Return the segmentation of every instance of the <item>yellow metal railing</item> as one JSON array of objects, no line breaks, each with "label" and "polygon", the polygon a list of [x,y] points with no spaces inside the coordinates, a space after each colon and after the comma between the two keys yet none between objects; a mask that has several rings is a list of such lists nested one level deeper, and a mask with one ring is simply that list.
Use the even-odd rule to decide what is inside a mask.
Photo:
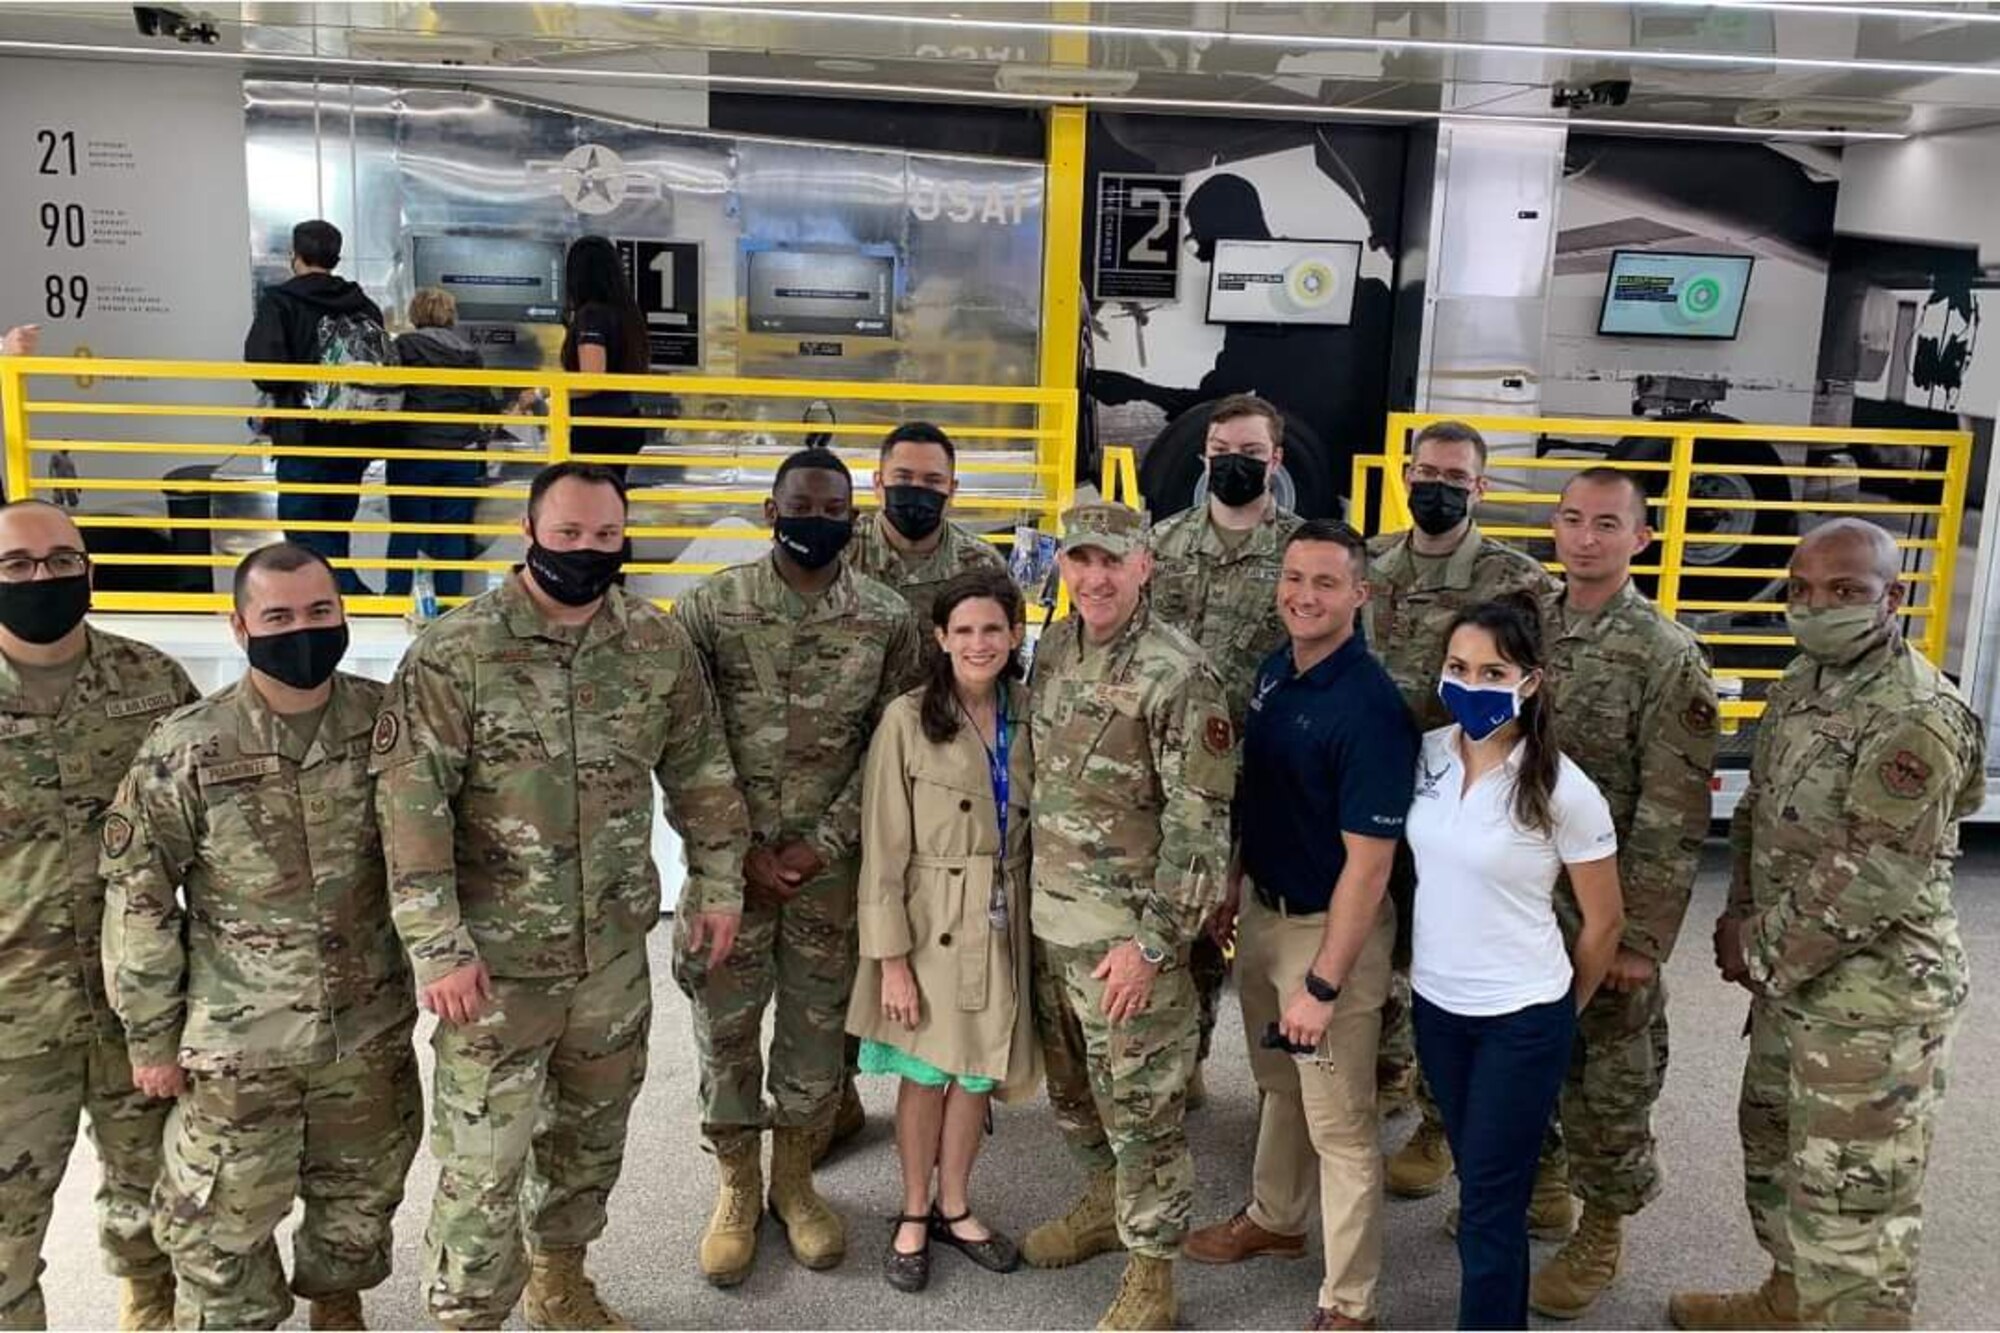
[{"label": "yellow metal railing", "polygon": [[[1694,627],[1712,649],[1789,647],[1795,641],[1782,628],[1782,599],[1689,596],[1693,580],[1728,580],[1756,593],[1786,576],[1784,562],[1798,538],[1795,522],[1790,533],[1717,532],[1704,529],[1701,517],[1737,513],[1857,515],[1885,524],[1904,557],[1903,579],[1912,591],[1902,611],[1913,644],[1935,663],[1945,661],[1972,446],[1969,432],[1815,427],[1710,422],[1393,413],[1388,419],[1382,455],[1354,458],[1351,512],[1365,516],[1379,502],[1378,532],[1410,526],[1403,472],[1415,433],[1433,421],[1459,420],[1486,434],[1492,447],[1487,470],[1493,485],[1481,508],[1526,509],[1532,521],[1482,523],[1487,535],[1516,540],[1553,540],[1547,517],[1559,493],[1533,485],[1533,477],[1603,465],[1650,475],[1658,563],[1634,565],[1634,572],[1658,577],[1654,600],[1664,613],[1680,618],[1728,615],[1777,619],[1775,626],[1742,633],[1702,622]],[[1548,436],[1597,440],[1639,438],[1663,441],[1665,459],[1611,459],[1598,454],[1538,457],[1513,451],[1507,440]],[[1923,500],[1845,499],[1807,493],[1810,488],[1865,481],[1908,483],[1935,496]],[[1875,467],[1822,458],[1857,446],[1921,450],[1918,460],[1941,459],[1937,466]],[[1785,478],[1791,498],[1725,498],[1704,478]],[[1783,461],[1773,464],[1715,459],[1714,454],[1748,442],[1766,444]],[[1779,669],[1722,662],[1715,669],[1721,680],[1768,681],[1782,674]],[[1745,553],[1737,564],[1691,563],[1690,548],[1732,546]],[[1722,713],[1731,722],[1760,715],[1760,699],[1724,698]],[[1521,488],[1504,486],[1517,473]]]},{"label": "yellow metal railing", "polygon": [[[521,370],[467,371],[45,358],[0,358],[0,423],[8,497],[72,495],[76,521],[85,531],[132,528],[212,533],[208,552],[94,555],[100,564],[226,568],[238,557],[212,549],[233,534],[342,531],[354,534],[448,534],[505,538],[518,536],[518,512],[501,522],[427,523],[169,515],[134,511],[164,495],[418,497],[526,501],[526,470],[518,483],[460,486],[160,476],[175,461],[376,459],[534,466],[570,459],[630,467],[635,541],[768,541],[762,521],[712,526],[711,518],[739,515],[768,496],[767,475],[809,435],[826,435],[852,466],[873,469],[877,443],[890,426],[916,415],[935,419],[959,444],[957,513],[980,527],[1013,518],[1053,531],[1074,487],[1077,396],[1069,389],[677,376],[621,376]],[[538,390],[544,401],[535,414],[329,411],[257,406],[250,380]],[[430,424],[536,427],[540,444],[456,450],[398,447],[284,446],[223,438],[247,418],[348,422],[371,427]],[[186,611],[227,609],[226,594],[104,591],[93,604],[109,611]],[[576,396],[609,390],[680,401],[677,416],[593,417],[571,411]],[[573,452],[572,429],[593,426],[667,434],[673,445],[630,455]],[[516,561],[505,553],[460,561],[356,556],[333,561],[349,569],[505,571]],[[633,562],[632,574],[702,574],[722,566],[676,559]],[[358,614],[401,614],[410,608],[406,596],[356,596],[347,603]],[[162,401],[192,385],[230,385],[241,391],[220,402]],[[647,484],[654,469],[690,469],[727,478],[703,484]],[[167,389],[143,401],[110,400],[101,390],[111,382]],[[163,428],[214,421],[213,439],[160,439]],[[833,424],[800,420],[801,409],[822,400],[841,418]],[[62,454],[76,475],[61,475],[47,463]],[[1012,541],[1011,527],[987,538],[1002,546]],[[857,489],[857,505],[871,506],[872,493]]]}]

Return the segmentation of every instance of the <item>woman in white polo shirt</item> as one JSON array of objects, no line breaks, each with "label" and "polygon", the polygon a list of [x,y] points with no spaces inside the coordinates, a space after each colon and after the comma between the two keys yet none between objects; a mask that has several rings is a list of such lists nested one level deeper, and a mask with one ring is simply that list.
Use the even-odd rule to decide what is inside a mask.
[{"label": "woman in white polo shirt", "polygon": [[[1439,694],[1457,723],[1425,734],[1406,834],[1417,866],[1412,972],[1415,1029],[1421,1068],[1444,1119],[1460,1182],[1460,1329],[1526,1328],[1529,1280],[1528,1211],[1540,1145],[1571,1057],[1576,1014],[1602,981],[1623,927],[1614,832],[1608,805],[1592,782],[1556,749],[1544,684],[1538,610],[1522,596],[1486,603],[1463,611],[1451,625]],[[1565,948],[1554,905],[1557,878],[1566,869],[1583,919],[1573,953]]]}]

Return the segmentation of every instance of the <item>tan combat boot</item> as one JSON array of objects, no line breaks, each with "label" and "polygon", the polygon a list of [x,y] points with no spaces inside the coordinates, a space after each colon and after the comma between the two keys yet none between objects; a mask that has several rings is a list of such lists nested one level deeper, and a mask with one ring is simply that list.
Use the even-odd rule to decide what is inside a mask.
[{"label": "tan combat boot", "polygon": [[1534,1239],[1546,1241],[1566,1241],[1571,1235],[1577,1220],[1577,1205],[1569,1186],[1565,1159],[1559,1158],[1553,1163],[1545,1159],[1538,1166],[1528,1214],[1529,1233]]},{"label": "tan combat boot", "polygon": [[523,1298],[523,1308],[530,1327],[542,1330],[630,1330],[633,1326],[603,1302],[584,1268],[586,1247],[538,1250],[531,1255],[531,1271]]},{"label": "tan combat boot", "polygon": [[811,1173],[812,1152],[817,1136],[815,1127],[795,1127],[774,1129],[769,1201],[771,1210],[785,1227],[792,1254],[805,1267],[816,1270],[830,1269],[843,1262],[847,1240],[843,1220],[816,1192]]},{"label": "tan combat boot", "polygon": [[1115,1177],[1112,1171],[1094,1172],[1082,1196],[1060,1217],[1033,1229],[1022,1239],[1022,1257],[1032,1266],[1043,1269],[1068,1267],[1102,1254],[1122,1249],[1115,1217]]},{"label": "tan combat boot", "polygon": [[162,1275],[122,1279],[117,1328],[123,1331],[150,1330],[169,1330],[173,1328],[176,1287],[174,1276],[169,1272]]},{"label": "tan combat boot", "polygon": [[362,1298],[360,1292],[346,1292],[310,1300],[309,1327],[313,1330],[366,1330]]},{"label": "tan combat boot", "polygon": [[1133,1254],[1129,1259],[1114,1301],[1097,1325],[1099,1330],[1171,1330],[1177,1318],[1177,1305],[1174,1288],[1172,1260]]},{"label": "tan combat boot", "polygon": [[720,1288],[734,1287],[745,1279],[754,1265],[757,1243],[757,1231],[763,1208],[764,1188],[761,1158],[762,1134],[744,1133],[717,1145],[719,1188],[714,1210],[699,1240],[698,1260],[701,1272],[709,1283]]},{"label": "tan combat boot", "polygon": [[1197,1063],[1187,1083],[1185,1095],[1185,1109],[1189,1111],[1199,1110],[1206,1105],[1208,1100],[1203,1073],[1204,1065]]},{"label": "tan combat boot", "polygon": [[1404,1146],[1387,1161],[1384,1182],[1389,1193],[1403,1198],[1419,1198],[1431,1196],[1442,1187],[1452,1171],[1452,1156],[1443,1125],[1440,1121],[1425,1116]]},{"label": "tan combat boot", "polygon": [[836,1148],[856,1138],[866,1126],[865,1110],[859,1096],[852,1072],[848,1072],[844,1077],[840,1100],[835,1115],[815,1130],[810,1163],[816,1168]]},{"label": "tan combat boot", "polygon": [[1796,1284],[1793,1274],[1775,1269],[1760,1288],[1747,1292],[1717,1293],[1678,1293],[1669,1300],[1668,1318],[1675,1327],[1686,1330],[1790,1330],[1802,1328]]},{"label": "tan combat boot", "polygon": [[1618,1274],[1622,1255],[1622,1216],[1586,1203],[1579,1226],[1557,1255],[1535,1273],[1531,1284],[1529,1304],[1535,1312],[1546,1317],[1567,1320],[1581,1318]]}]

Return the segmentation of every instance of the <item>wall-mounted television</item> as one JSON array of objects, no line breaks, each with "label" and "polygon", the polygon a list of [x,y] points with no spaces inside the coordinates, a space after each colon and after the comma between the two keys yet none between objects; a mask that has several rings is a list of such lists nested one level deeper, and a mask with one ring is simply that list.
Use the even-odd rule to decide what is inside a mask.
[{"label": "wall-mounted television", "polygon": [[475,234],[417,234],[410,237],[413,287],[438,287],[455,297],[459,318],[471,322],[520,323],[555,323],[561,319],[560,286],[567,244],[561,239]]},{"label": "wall-mounted television", "polygon": [[896,285],[896,256],[875,248],[844,250],[758,247],[746,249],[746,314],[749,331],[764,333],[891,337]]},{"label": "wall-mounted television", "polygon": [[1361,256],[1361,242],[1334,240],[1263,240],[1217,239],[1211,266],[1206,318],[1208,322],[1340,326],[1350,323]]},{"label": "wall-mounted television", "polygon": [[1599,335],[1721,340],[1734,339],[1738,335],[1753,263],[1753,256],[1622,249],[1613,254],[1600,310]]}]

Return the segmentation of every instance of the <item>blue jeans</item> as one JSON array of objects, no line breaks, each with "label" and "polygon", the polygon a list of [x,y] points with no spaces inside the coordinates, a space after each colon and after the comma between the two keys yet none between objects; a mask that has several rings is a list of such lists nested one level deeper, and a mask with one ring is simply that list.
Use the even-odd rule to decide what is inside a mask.
[{"label": "blue jeans", "polygon": [[[280,494],[277,498],[277,512],[281,525],[298,522],[352,523],[360,500],[356,494]],[[370,460],[358,458],[309,459],[279,458],[276,465],[277,482],[354,485],[361,481]],[[285,537],[333,560],[344,560],[350,556],[351,532],[347,530],[305,530],[286,527]],[[362,595],[371,591],[351,567],[336,570],[337,586],[344,595]],[[373,442],[371,437],[363,436],[314,437],[308,442],[328,446],[354,447]]]},{"label": "blue jeans", "polygon": [[1460,1215],[1457,1239],[1461,1268],[1459,1329],[1526,1329],[1530,1272],[1527,1218],[1543,1136],[1557,1102],[1575,1041],[1575,1006],[1571,996],[1501,1015],[1472,1017],[1454,1014],[1416,995],[1413,1017],[1420,1066],[1442,1117],[1460,1181]]},{"label": "blue jeans", "polygon": [[[391,486],[435,486],[470,487],[479,485],[483,466],[477,462],[434,462],[426,460],[391,460],[387,466],[387,480]],[[472,522],[477,501],[471,497],[428,497],[390,496],[389,517],[397,524],[463,524]],[[470,534],[392,533],[386,550],[389,560],[414,559],[424,555],[436,560],[471,560],[474,540]],[[433,584],[438,597],[458,597],[463,589],[462,570],[432,570]],[[415,571],[408,569],[390,569],[385,578],[385,595],[406,597],[411,591]]]}]

